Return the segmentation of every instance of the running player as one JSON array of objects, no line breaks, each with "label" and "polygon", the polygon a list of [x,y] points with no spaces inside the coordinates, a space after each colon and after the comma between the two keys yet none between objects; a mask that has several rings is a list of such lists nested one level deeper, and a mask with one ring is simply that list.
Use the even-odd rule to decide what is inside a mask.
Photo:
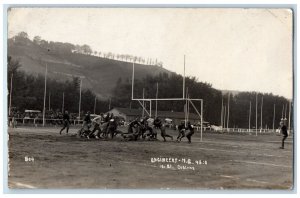
[{"label": "running player", "polygon": [[66,134],[68,134],[69,127],[70,123],[70,117],[67,110],[66,112],[65,110],[63,117],[63,127],[60,131],[60,136],[62,132],[66,127]]}]

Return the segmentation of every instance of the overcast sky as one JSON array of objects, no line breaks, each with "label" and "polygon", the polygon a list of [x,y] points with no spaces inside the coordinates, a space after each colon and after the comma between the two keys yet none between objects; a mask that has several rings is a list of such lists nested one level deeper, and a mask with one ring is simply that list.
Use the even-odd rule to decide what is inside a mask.
[{"label": "overcast sky", "polygon": [[75,44],[89,44],[94,51],[109,52],[153,58],[163,62],[164,67],[179,74],[183,74],[183,58],[186,54],[186,75],[198,77],[199,81],[211,83],[214,88],[230,90],[265,92],[292,98],[292,11],[285,9],[179,9],[154,9],[86,8],[15,8],[10,11],[8,17],[8,37],[11,37],[22,31],[26,31],[31,39],[37,35],[48,41],[54,41],[69,42]]}]

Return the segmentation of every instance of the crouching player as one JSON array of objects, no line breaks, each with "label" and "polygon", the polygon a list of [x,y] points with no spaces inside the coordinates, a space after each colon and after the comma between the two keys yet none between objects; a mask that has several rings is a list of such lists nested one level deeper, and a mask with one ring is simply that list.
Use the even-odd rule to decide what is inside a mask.
[{"label": "crouching player", "polygon": [[178,127],[179,135],[178,133],[177,141],[181,141],[182,138],[185,137],[185,121],[182,121],[180,125]]},{"label": "crouching player", "polygon": [[[97,139],[99,139],[102,132],[101,128],[100,127],[103,121],[103,116],[101,113],[101,115],[96,117],[91,121],[93,126],[93,130],[89,133],[88,137],[90,138],[94,136]],[[96,130],[97,132],[95,135]]]},{"label": "crouching player", "polygon": [[85,137],[85,136],[89,139],[90,130],[91,124],[90,112],[88,111],[84,118],[82,127],[81,132],[81,136]]},{"label": "crouching player", "polygon": [[113,118],[109,120],[107,131],[108,135],[109,133],[112,140],[117,134],[121,134],[122,135],[123,133],[121,131],[117,130],[118,124],[117,117],[113,117]]},{"label": "crouching player", "polygon": [[137,118],[131,122],[130,123],[128,127],[128,131],[127,133],[123,133],[122,136],[125,140],[132,141],[132,140],[136,141],[138,138],[140,134],[141,126],[140,121],[139,123],[138,118]]},{"label": "crouching player", "polygon": [[171,139],[172,140],[173,140],[173,136],[169,135],[166,133],[166,129],[165,125],[163,125],[160,127],[161,133],[162,138],[163,137],[165,143],[166,141],[166,137],[170,137]]}]

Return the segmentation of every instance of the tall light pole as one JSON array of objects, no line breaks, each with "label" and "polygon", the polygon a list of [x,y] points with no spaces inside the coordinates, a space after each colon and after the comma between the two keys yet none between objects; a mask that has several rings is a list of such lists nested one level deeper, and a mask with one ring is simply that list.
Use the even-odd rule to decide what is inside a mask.
[{"label": "tall light pole", "polygon": [[48,100],[49,104],[49,108],[48,106],[50,112],[51,109],[50,104],[51,92],[49,92],[49,102]]},{"label": "tall light pole", "polygon": [[226,127],[226,117],[227,113],[226,104],[224,106],[224,130]]},{"label": "tall light pole", "polygon": [[184,56],[184,70],[183,83],[183,99],[185,96],[185,54]]},{"label": "tall light pole", "polygon": [[133,92],[134,88],[134,63],[133,61],[133,65],[132,76],[132,94],[131,99],[133,99],[134,91]]},{"label": "tall light pole", "polygon": [[80,86],[79,99],[79,111],[78,122],[80,119],[81,105],[81,90],[82,84],[82,80],[80,77]]},{"label": "tall light pole", "polygon": [[293,100],[289,101],[289,112],[288,116],[289,114],[288,126],[288,130],[291,134],[291,114],[292,108],[291,110],[292,102],[292,101]]},{"label": "tall light pole", "polygon": [[261,106],[261,123],[260,134],[262,131],[262,127],[263,129],[262,123],[262,119],[263,113],[262,115],[263,107],[263,97],[262,95]]},{"label": "tall light pole", "polygon": [[222,95],[222,100],[221,113],[221,124],[220,124],[222,127],[223,129],[223,93]]},{"label": "tall light pole", "polygon": [[275,132],[275,113],[276,113],[275,109],[276,107],[274,103],[273,117],[273,132]]},{"label": "tall light pole", "polygon": [[44,94],[44,99],[43,114],[43,126],[45,126],[45,118],[46,104],[46,95],[47,81],[47,63],[46,63],[45,78]]},{"label": "tall light pole", "polygon": [[96,109],[97,97],[95,97],[94,108],[94,115],[96,111]]},{"label": "tall light pole", "polygon": [[109,98],[109,105],[108,110],[112,109],[111,108],[111,98]]},{"label": "tall light pole", "polygon": [[12,97],[12,93],[13,79],[13,72],[11,75],[11,80],[10,85],[11,83],[10,90],[10,95],[9,108],[9,115],[11,115],[11,111]]},{"label": "tall light pole", "polygon": [[228,102],[227,115],[228,113],[227,118],[227,130],[229,133],[229,117],[230,113],[229,115],[230,103],[230,94],[228,91]]},{"label": "tall light pole", "polygon": [[250,101],[249,114],[249,132],[251,132],[251,101]]},{"label": "tall light pole", "polygon": [[144,97],[144,87],[143,89],[143,100],[142,104],[143,106],[142,117],[144,117],[144,110],[145,106]]},{"label": "tall light pole", "polygon": [[286,112],[287,114],[287,104],[285,104],[285,118],[284,116],[285,120],[287,117]]},{"label": "tall light pole", "polygon": [[158,94],[158,81],[156,84],[156,105],[155,118],[157,118],[157,106],[158,100],[157,102]]},{"label": "tall light pole", "polygon": [[64,111],[64,93],[63,91],[63,95],[62,106],[62,114]]},{"label": "tall light pole", "polygon": [[258,107],[257,100],[257,92],[256,95],[256,137],[257,135],[257,105]]}]

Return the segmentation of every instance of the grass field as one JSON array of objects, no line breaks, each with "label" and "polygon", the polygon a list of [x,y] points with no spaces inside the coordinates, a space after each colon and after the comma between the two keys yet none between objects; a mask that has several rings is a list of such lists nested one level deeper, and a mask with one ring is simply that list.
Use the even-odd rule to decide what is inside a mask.
[{"label": "grass field", "polygon": [[[121,137],[109,141],[80,139],[71,135],[76,133],[77,129],[70,129],[69,135],[64,134],[58,135],[59,128],[17,128],[9,130],[9,176],[8,180],[10,188],[53,188],[57,189],[64,188],[125,189],[293,189],[293,137],[288,137],[284,150],[279,149],[282,137],[274,134],[258,134],[258,136],[246,134],[220,134],[209,132],[203,132],[203,141],[200,143],[200,133],[196,132],[192,138],[192,143],[188,144],[186,138],[179,143],[173,141],[163,142],[160,136],[158,141],[122,141]],[[153,158],[170,158],[171,162],[153,162]],[[177,131],[169,130],[169,134],[177,137]],[[26,157],[34,161],[26,161]]]}]

